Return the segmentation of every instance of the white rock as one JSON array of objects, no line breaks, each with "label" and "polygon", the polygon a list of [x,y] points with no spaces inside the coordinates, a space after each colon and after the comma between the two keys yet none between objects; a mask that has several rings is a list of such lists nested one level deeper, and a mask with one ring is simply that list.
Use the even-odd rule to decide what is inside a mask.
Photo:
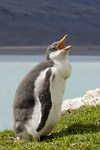
[{"label": "white rock", "polygon": [[63,101],[62,107],[62,111],[65,111],[71,109],[76,109],[83,105],[85,103],[82,101],[82,97],[78,97],[80,98],[68,99]]},{"label": "white rock", "polygon": [[87,91],[85,95],[83,96],[82,100],[84,103],[84,105],[95,105],[100,104],[100,89],[94,89],[96,90],[91,90]]},{"label": "white rock", "polygon": [[92,105],[95,106],[98,105],[96,104],[100,105],[100,88],[97,88],[99,89],[91,90],[87,91],[85,95],[82,97],[71,99],[64,100],[62,104],[62,112],[67,110],[71,110],[80,108],[80,107],[85,105],[86,106]]}]

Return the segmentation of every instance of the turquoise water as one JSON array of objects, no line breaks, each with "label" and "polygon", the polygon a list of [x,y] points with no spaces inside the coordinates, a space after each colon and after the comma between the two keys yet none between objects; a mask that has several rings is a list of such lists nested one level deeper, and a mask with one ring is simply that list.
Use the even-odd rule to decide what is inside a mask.
[{"label": "turquoise water", "polygon": [[[15,91],[18,85],[23,78],[26,73],[37,64],[39,63],[39,60],[43,60],[45,58],[41,56],[35,56],[33,60],[33,56],[28,56],[28,59],[24,59],[24,58],[20,56],[4,56],[1,58],[5,57],[0,62],[0,131],[7,129],[12,129],[13,123],[13,118],[12,107]],[[71,77],[67,80],[66,88],[64,97],[63,99],[73,98],[83,96],[87,90],[92,89],[94,89],[100,87],[100,61],[99,56],[97,60],[95,57],[91,59],[91,57],[85,57],[81,59],[78,58],[81,56],[73,57],[75,56],[70,56],[70,58],[72,66],[72,73]],[[34,60],[34,62],[31,61]],[[13,58],[15,57],[16,59]]]}]

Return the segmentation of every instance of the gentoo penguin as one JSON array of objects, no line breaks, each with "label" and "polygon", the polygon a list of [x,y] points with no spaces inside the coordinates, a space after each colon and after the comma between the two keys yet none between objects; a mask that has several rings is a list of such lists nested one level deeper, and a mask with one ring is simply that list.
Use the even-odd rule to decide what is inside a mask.
[{"label": "gentoo penguin", "polygon": [[19,139],[21,138],[29,140],[32,138],[34,142],[39,140],[41,136],[45,136],[51,133],[52,130],[56,125],[59,122],[61,114],[61,108],[62,100],[64,93],[66,83],[66,79],[70,76],[71,72],[71,66],[67,58],[68,57],[68,53],[71,46],[64,47],[64,44],[66,40],[67,36],[66,34],[60,41],[55,42],[48,47],[46,53],[46,61],[40,63],[27,74],[26,75],[19,85],[16,91],[16,92],[13,105],[14,123],[13,129]]}]

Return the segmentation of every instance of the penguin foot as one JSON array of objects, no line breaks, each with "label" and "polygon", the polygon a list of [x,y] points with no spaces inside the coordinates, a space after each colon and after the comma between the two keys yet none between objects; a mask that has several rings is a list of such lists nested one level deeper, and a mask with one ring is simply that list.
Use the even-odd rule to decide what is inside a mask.
[{"label": "penguin foot", "polygon": [[17,136],[16,139],[17,140],[19,141],[21,138]]},{"label": "penguin foot", "polygon": [[50,133],[46,136],[51,136],[51,133]]},{"label": "penguin foot", "polygon": [[37,138],[33,138],[34,143],[35,142],[39,142],[40,141],[40,137],[35,137]]}]

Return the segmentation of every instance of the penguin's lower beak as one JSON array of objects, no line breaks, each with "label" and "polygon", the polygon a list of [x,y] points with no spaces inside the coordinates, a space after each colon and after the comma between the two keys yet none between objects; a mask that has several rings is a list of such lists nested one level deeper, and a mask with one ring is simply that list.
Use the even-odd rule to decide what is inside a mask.
[{"label": "penguin's lower beak", "polygon": [[60,42],[57,48],[59,50],[69,50],[69,49],[73,47],[70,45],[66,47],[64,47],[65,42],[68,36],[69,35],[65,35],[60,41]]}]

